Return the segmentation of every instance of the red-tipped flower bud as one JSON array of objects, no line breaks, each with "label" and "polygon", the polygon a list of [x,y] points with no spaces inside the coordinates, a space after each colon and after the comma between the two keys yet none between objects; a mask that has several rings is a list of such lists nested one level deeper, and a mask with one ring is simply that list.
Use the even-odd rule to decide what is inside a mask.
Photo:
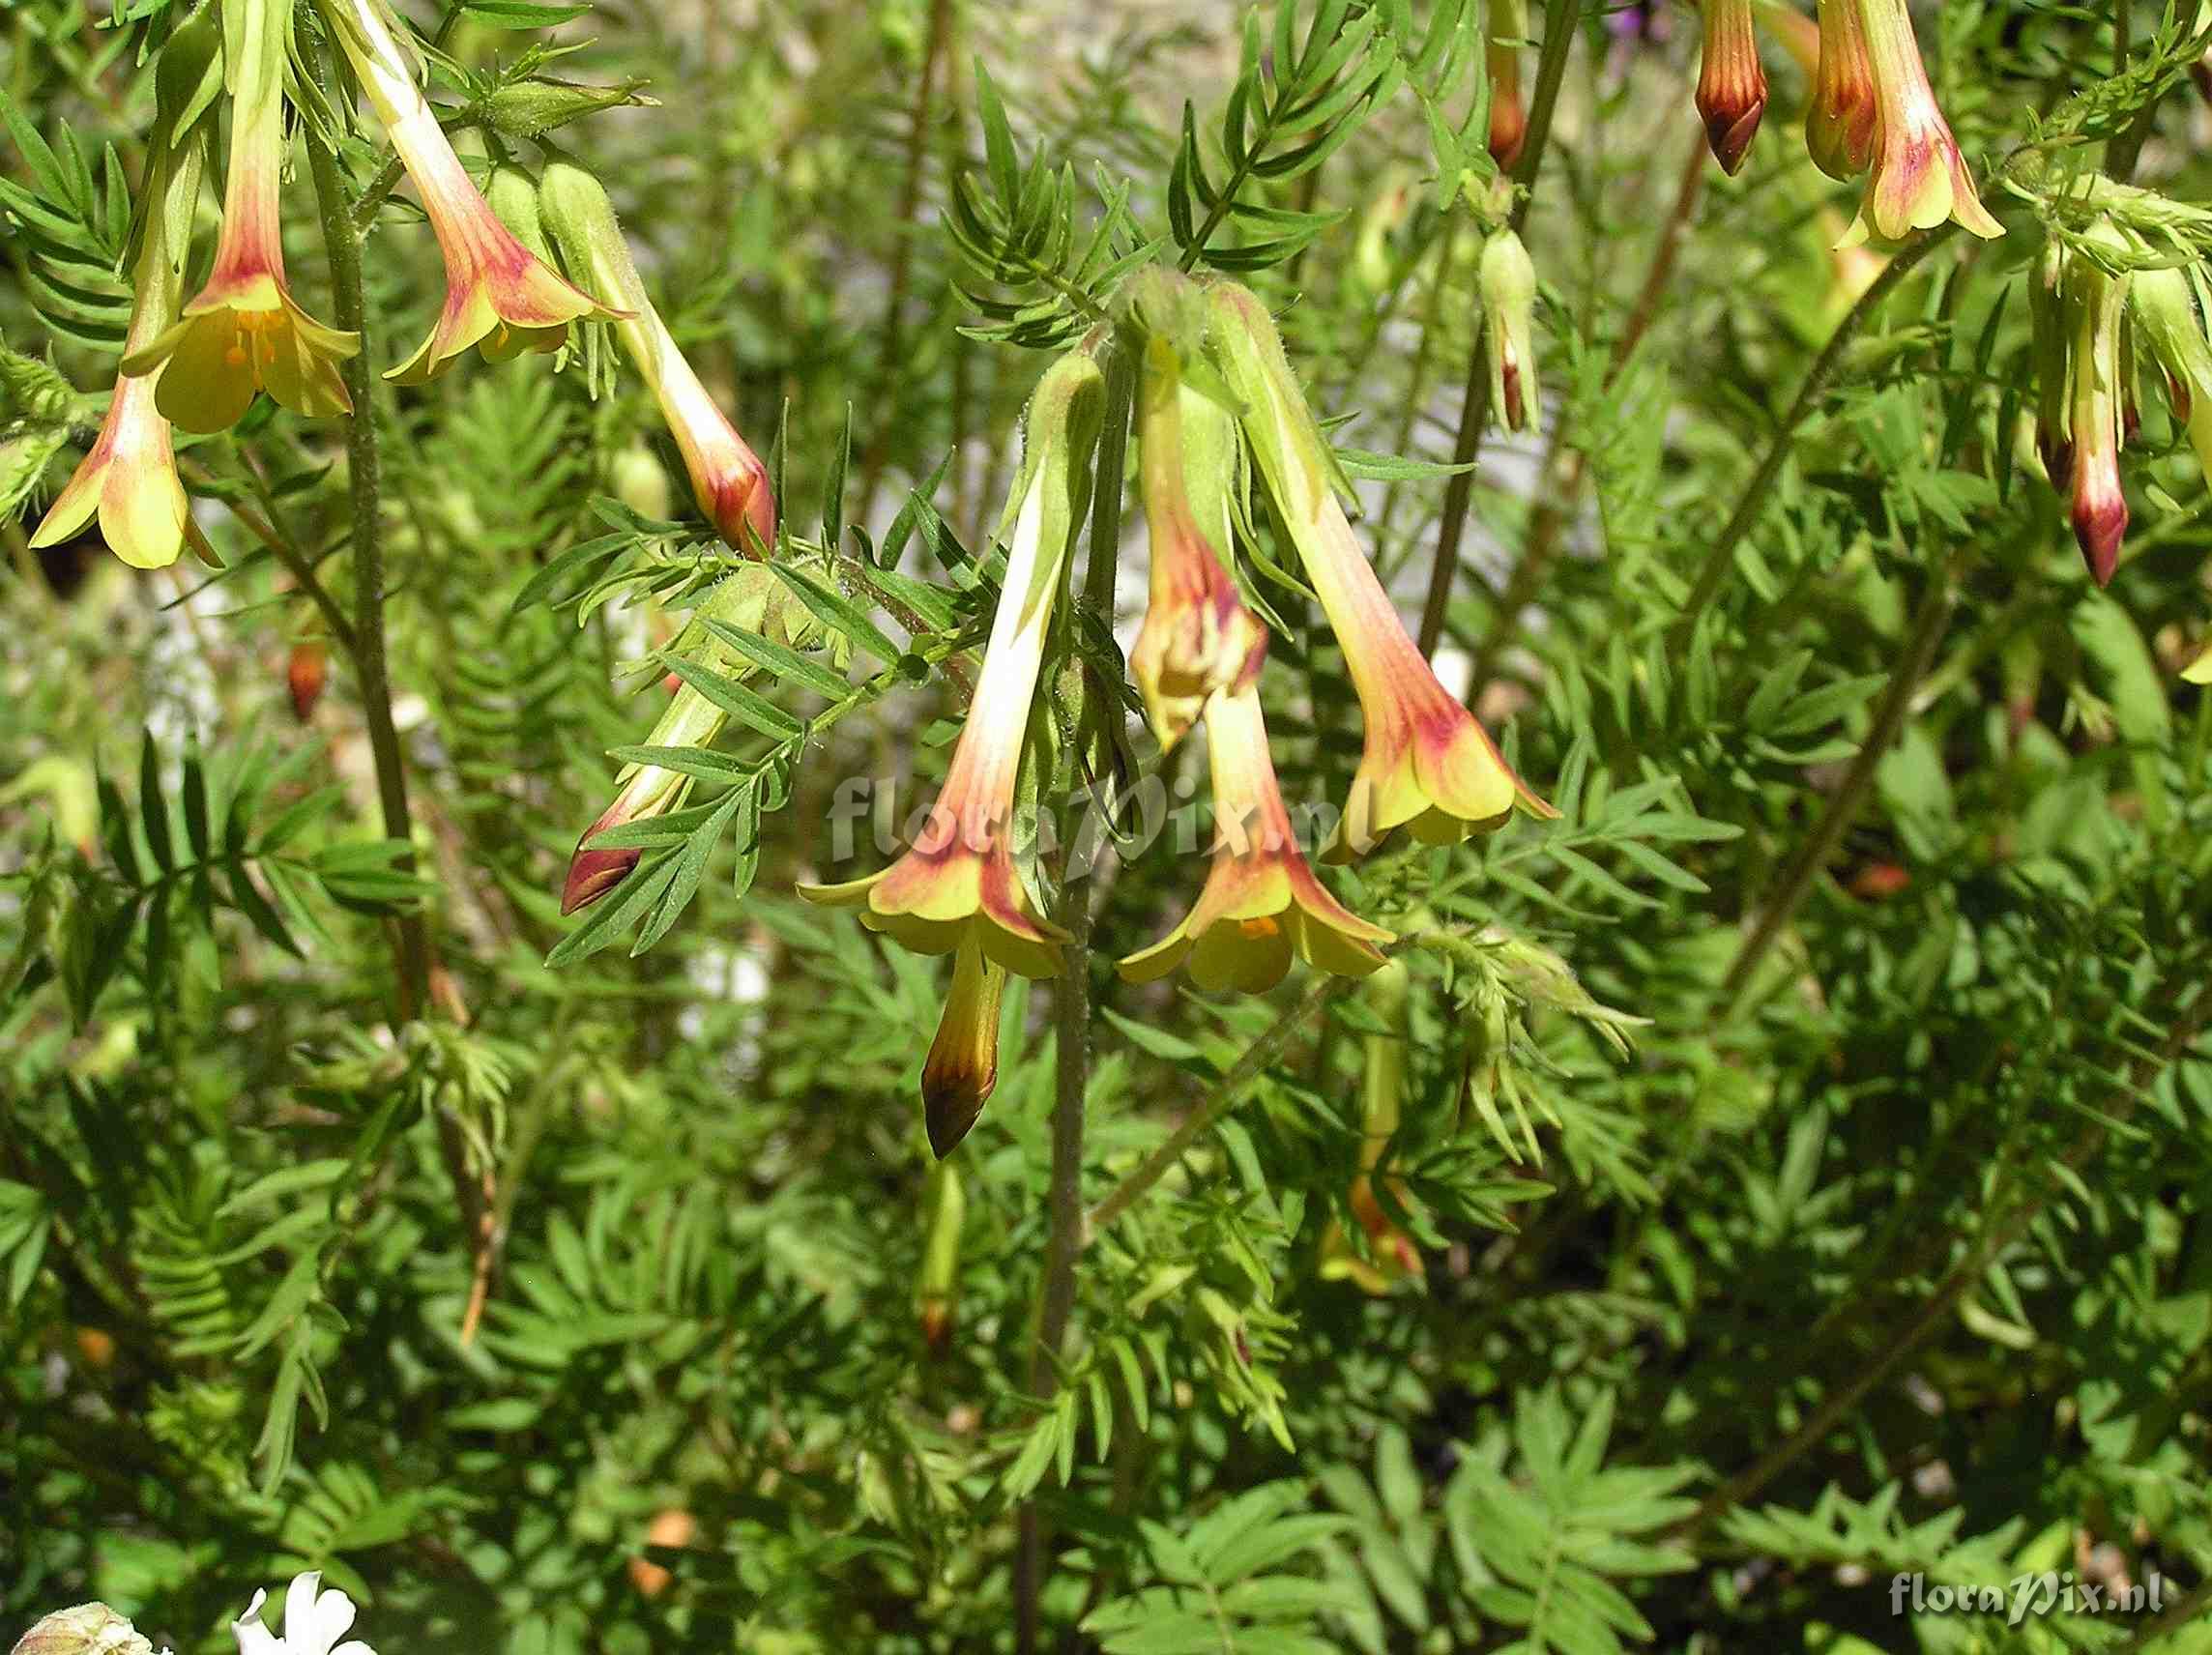
[{"label": "red-tipped flower bud", "polygon": [[1485,53],[1491,99],[1487,142],[1490,155],[1501,170],[1510,170],[1518,160],[1527,136],[1528,119],[1521,84],[1519,46],[1528,31],[1526,0],[1492,0],[1489,10]]},{"label": "red-tipped flower bud", "polygon": [[1750,0],[1704,0],[1702,68],[1695,100],[1714,157],[1727,174],[1737,173],[1760,125],[1768,95],[1765,77],[1758,53]]},{"label": "red-tipped flower bud", "polygon": [[286,682],[291,702],[297,717],[303,722],[310,720],[326,685],[327,676],[327,647],[321,639],[304,639],[295,643],[290,650],[286,670]]},{"label": "red-tipped flower bud", "polygon": [[926,1131],[933,1153],[942,1159],[965,1138],[996,1086],[1000,1014],[1006,974],[1005,969],[985,958],[976,944],[967,944],[956,953],[952,982],[921,1077]]},{"label": "red-tipped flower bud", "polygon": [[1485,243],[1478,271],[1478,286],[1489,342],[1493,417],[1505,431],[1523,431],[1536,423],[1541,405],[1532,338],[1533,311],[1537,286],[1535,270],[1523,243],[1510,229],[1499,229]]},{"label": "red-tipped flower bud", "polygon": [[2071,522],[2087,566],[2100,587],[2110,582],[2114,571],[2130,516],[2117,467],[2121,437],[2119,330],[2128,278],[2110,276],[2084,257],[2075,257],[2067,273],[2068,305],[2074,324],[2070,383]]}]

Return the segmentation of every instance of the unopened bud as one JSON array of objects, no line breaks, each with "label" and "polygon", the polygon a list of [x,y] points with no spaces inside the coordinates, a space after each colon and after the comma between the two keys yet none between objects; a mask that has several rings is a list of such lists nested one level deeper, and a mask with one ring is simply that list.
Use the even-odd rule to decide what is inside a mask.
[{"label": "unopened bud", "polygon": [[657,106],[657,101],[642,95],[643,79],[617,86],[592,86],[539,78],[503,86],[485,102],[485,117],[492,130],[506,138],[529,139],[605,109],[628,105]]},{"label": "unopened bud", "polygon": [[960,1176],[953,1164],[940,1160],[932,1169],[926,1198],[926,1239],[917,1297],[917,1318],[924,1344],[932,1355],[941,1358],[948,1352],[956,1319],[959,1282],[961,1237],[965,1219],[965,1196]]},{"label": "unopened bud", "polygon": [[1528,32],[1527,0],[1492,0],[1488,13],[1485,51],[1491,100],[1487,139],[1487,149],[1499,169],[1508,171],[1516,164],[1527,137],[1528,118],[1521,86],[1520,46]]},{"label": "unopened bud", "polygon": [[766,469],[700,382],[650,301],[605,190],[593,175],[570,163],[559,160],[545,168],[538,195],[545,227],[558,244],[568,271],[579,282],[631,313],[616,323],[617,334],[653,391],[689,474],[696,504],[732,549],[764,557],[776,541],[776,510]]},{"label": "unopened bud", "polygon": [[[620,772],[616,798],[580,838],[564,881],[561,912],[567,915],[598,899],[626,879],[641,858],[642,847],[595,847],[591,841],[609,829],[660,817],[680,807],[690,791],[691,777],[662,768],[632,764]],[[775,642],[798,646],[808,636],[808,626],[783,620],[781,584],[764,565],[741,566],[707,595],[696,614],[756,632]],[[681,683],[643,744],[655,746],[702,746],[713,742],[727,721],[728,713],[690,683]],[[701,625],[692,624],[672,648],[680,654],[693,649],[713,669],[743,679],[755,670],[750,662],[739,661]]]},{"label": "unopened bud", "polygon": [[1754,31],[1750,0],[1703,0],[1703,59],[1695,102],[1704,124],[1711,151],[1724,171],[1732,175],[1738,171],[1761,122],[1768,93]]},{"label": "unopened bud", "polygon": [[2072,492],[2070,521],[2085,562],[2099,587],[2109,584],[2116,568],[2130,516],[2118,475],[2115,450],[2078,452]]},{"label": "unopened bud", "polygon": [[921,1076],[925,1126],[932,1152],[942,1160],[966,1137],[996,1086],[1000,1016],[1006,973],[1004,968],[984,957],[977,946],[967,944],[957,950],[951,986]]},{"label": "unopened bud", "polygon": [[1406,1084],[1410,973],[1404,963],[1392,959],[1368,976],[1360,986],[1360,998],[1375,1014],[1382,1027],[1364,1037],[1361,1111],[1363,1145],[1361,1170],[1373,1171],[1390,1138],[1398,1131]]},{"label": "unopened bud", "polygon": [[2066,277],[2067,303],[2073,325],[2070,369],[2071,522],[2087,566],[2099,586],[2108,584],[2114,572],[2129,518],[2118,464],[2122,423],[2119,337],[2122,307],[2130,277],[2110,276],[2084,256],[2071,259]]},{"label": "unopened bud", "polygon": [[0,345],[0,420],[22,419],[45,424],[65,425],[77,417],[77,395],[72,384],[47,362]]},{"label": "unopened bud", "polygon": [[1493,232],[1483,247],[1478,273],[1478,286],[1488,336],[1493,417],[1504,431],[1528,429],[1539,418],[1540,402],[1532,337],[1533,308],[1538,285],[1532,262],[1519,237],[1507,228]]},{"label": "unopened bud", "polygon": [[289,653],[286,669],[286,684],[293,709],[301,723],[309,721],[324,691],[327,678],[327,647],[321,639],[304,639],[294,643]]}]

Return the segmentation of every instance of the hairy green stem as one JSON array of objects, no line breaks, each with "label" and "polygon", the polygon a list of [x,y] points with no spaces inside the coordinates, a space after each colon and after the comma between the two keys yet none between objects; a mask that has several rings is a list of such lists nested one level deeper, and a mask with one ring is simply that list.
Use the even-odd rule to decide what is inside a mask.
[{"label": "hairy green stem", "polygon": [[[333,308],[337,327],[356,333],[359,348],[341,368],[351,405],[347,432],[355,596],[352,653],[362,696],[385,834],[402,848],[394,865],[404,874],[414,872],[413,830],[403,755],[393,712],[386,628],[386,576],[381,511],[381,473],[370,348],[357,227],[335,152],[308,126],[307,145],[333,286]],[[434,1115],[441,1154],[480,1280],[486,1280],[492,1248],[490,1170],[473,1173],[465,1136],[451,1108],[440,1106]],[[427,925],[421,912],[407,911],[394,919],[398,1020],[403,1023],[426,1016],[430,1008],[430,948]],[[327,58],[317,63],[326,92],[335,80]]]},{"label": "hairy green stem", "polygon": [[[2119,183],[2131,182],[2139,162],[2141,149],[2154,124],[2160,99],[2153,97],[2139,109],[2123,131],[2108,141],[2104,171],[2108,176]],[[2118,76],[2126,72],[2130,55],[2131,0],[2114,0],[2114,75]]]},{"label": "hairy green stem", "polygon": [[[1490,374],[1487,331],[1478,331],[1470,358],[1453,454],[1454,473],[1447,483],[1435,557],[1417,637],[1423,654],[1432,653],[1442,633],[1473,490],[1475,470],[1484,434]],[[1549,133],[1575,30],[1575,0],[1548,0],[1544,35],[1524,146],[1511,177],[1521,192],[1508,220],[1516,234],[1525,223],[1532,201],[1532,189],[1548,145]]]},{"label": "hairy green stem", "polygon": [[1735,551],[1766,507],[1771,486],[1790,452],[1797,431],[1822,400],[1851,342],[1891,292],[1957,229],[1948,222],[1927,232],[1892,258],[1841,321],[1809,370],[1805,382],[1775,431],[1767,449],[1700,568],[1671,631],[1675,644],[1685,643],[1726,578]]},{"label": "hairy green stem", "polygon": [[[397,864],[402,872],[413,872],[412,827],[402,752],[393,713],[386,629],[386,578],[382,526],[380,456],[373,399],[376,388],[365,314],[359,238],[335,154],[309,124],[306,132],[333,287],[335,325],[358,334],[361,349],[343,364],[342,376],[352,406],[347,432],[355,596],[352,651],[361,689],[385,834],[405,848]],[[399,1014],[403,1022],[422,1016],[428,999],[429,954],[427,928],[420,913],[408,912],[396,919]]]},{"label": "hairy green stem", "polygon": [[1909,715],[1914,693],[1928,670],[1958,601],[1958,581],[1969,555],[1963,549],[1935,576],[1913,619],[1905,647],[1882,692],[1867,735],[1816,826],[1798,846],[1750,933],[1745,936],[1724,978],[1725,1006],[1720,1021],[1731,1019],[1744,1001],[1755,970],[1796,912],[1819,872],[1871,793],[1877,766],[1899,736]]}]

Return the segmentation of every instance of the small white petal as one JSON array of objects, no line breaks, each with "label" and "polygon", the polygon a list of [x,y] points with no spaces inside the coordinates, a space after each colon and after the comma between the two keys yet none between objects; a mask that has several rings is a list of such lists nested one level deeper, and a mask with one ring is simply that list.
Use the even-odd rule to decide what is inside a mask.
[{"label": "small white petal", "polygon": [[354,1640],[339,1645],[330,1655],[375,1655],[374,1651],[365,1641]]},{"label": "small white petal", "polygon": [[349,1597],[341,1589],[320,1590],[320,1572],[308,1572],[296,1578],[286,1595],[284,1655],[328,1655],[351,1626],[357,1612]]},{"label": "small white petal", "polygon": [[267,1598],[266,1590],[257,1590],[245,1613],[232,1626],[239,1647],[239,1655],[282,1655],[283,1646],[269,1631],[260,1617]]}]

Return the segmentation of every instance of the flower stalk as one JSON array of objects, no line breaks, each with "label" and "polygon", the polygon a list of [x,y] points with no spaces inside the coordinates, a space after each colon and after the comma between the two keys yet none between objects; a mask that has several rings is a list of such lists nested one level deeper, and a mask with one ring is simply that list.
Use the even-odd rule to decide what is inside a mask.
[{"label": "flower stalk", "polygon": [[[1367,1242],[1367,1257],[1354,1250],[1339,1222],[1330,1222],[1320,1243],[1320,1273],[1324,1279],[1352,1281],[1368,1294],[1385,1294],[1401,1281],[1420,1277],[1422,1262],[1413,1242],[1390,1219],[1375,1190],[1384,1156],[1401,1124],[1409,1037],[1410,973],[1402,962],[1391,960],[1368,978],[1360,990],[1377,1025],[1362,1037],[1361,1135],[1358,1168],[1346,1201]],[[1390,1196],[1402,1206],[1407,1197],[1402,1181],[1391,1179]]]}]

